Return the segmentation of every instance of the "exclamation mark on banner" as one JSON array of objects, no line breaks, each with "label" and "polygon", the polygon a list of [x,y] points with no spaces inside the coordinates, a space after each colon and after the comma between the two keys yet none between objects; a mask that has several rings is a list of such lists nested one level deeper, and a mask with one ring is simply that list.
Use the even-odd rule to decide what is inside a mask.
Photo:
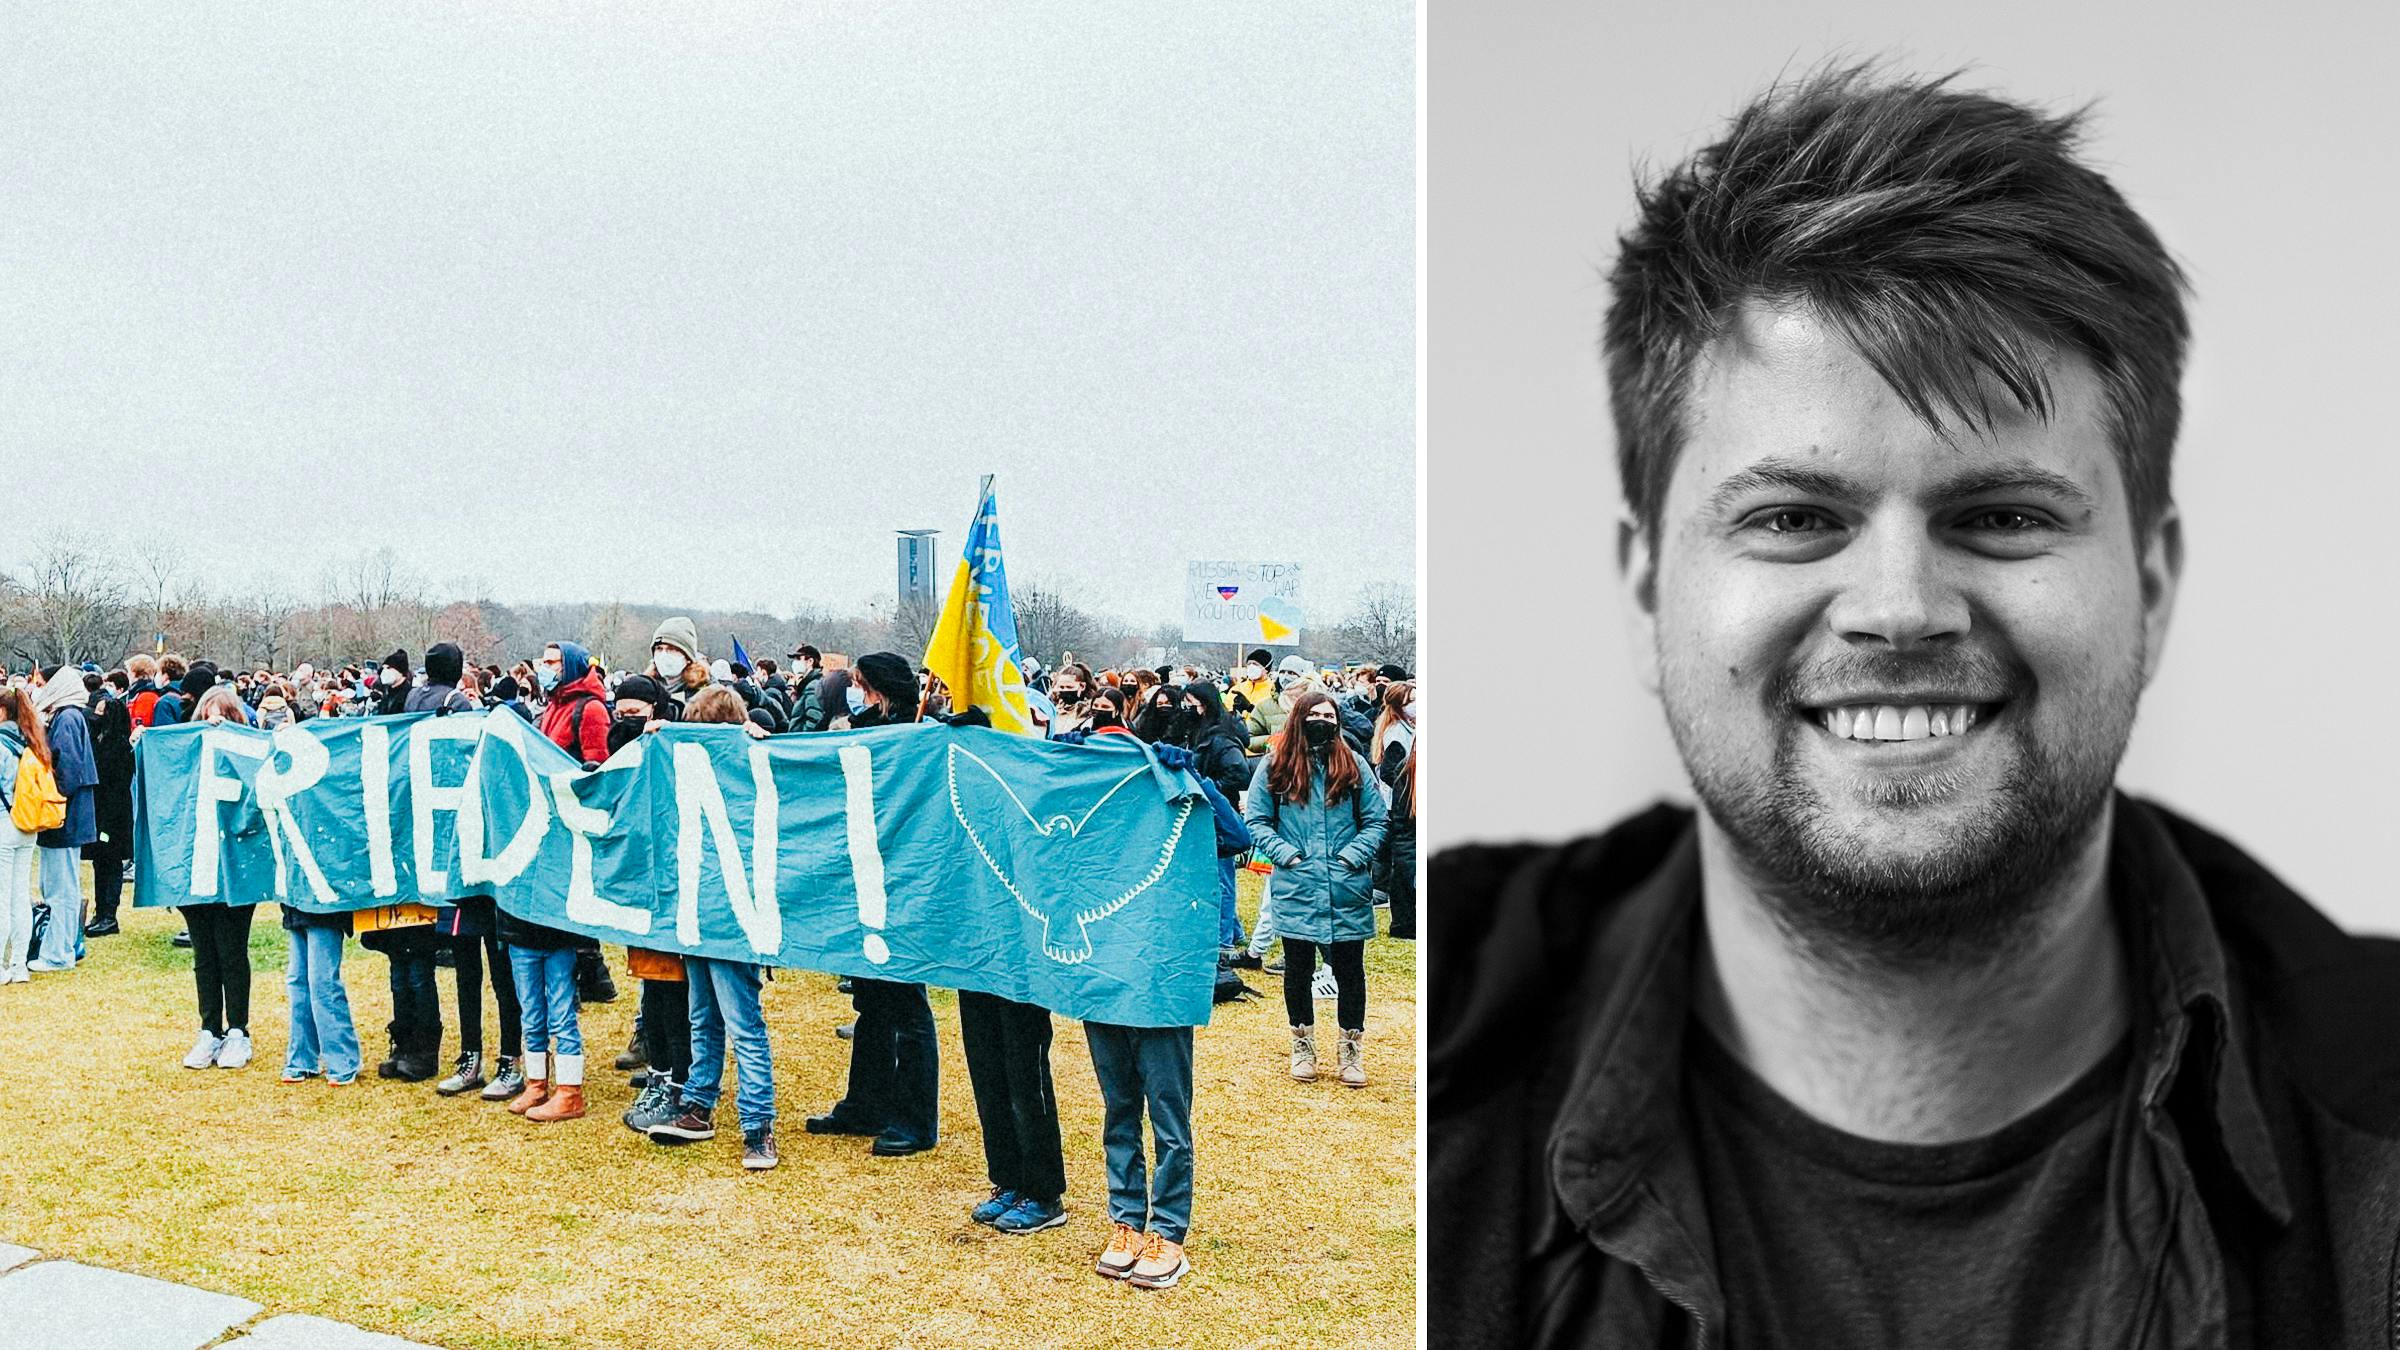
[{"label": "exclamation mark on banner", "polygon": [[860,923],[869,930],[863,944],[866,957],[878,965],[888,962],[891,953],[880,931],[885,925],[887,907],[883,861],[875,827],[871,752],[866,746],[848,746],[838,752],[845,783],[845,805],[848,849],[853,870]]}]

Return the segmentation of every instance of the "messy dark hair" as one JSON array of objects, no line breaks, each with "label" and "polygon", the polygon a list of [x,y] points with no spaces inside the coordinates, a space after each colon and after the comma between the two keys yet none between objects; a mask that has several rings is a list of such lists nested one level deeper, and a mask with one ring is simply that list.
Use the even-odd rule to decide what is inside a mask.
[{"label": "messy dark hair", "polygon": [[2184,275],[2154,232],[2108,180],[2076,158],[2086,109],[2057,114],[1950,86],[1959,77],[1891,78],[1871,62],[1822,69],[1772,87],[1735,116],[1724,137],[1638,189],[1638,219],[1621,237],[1603,335],[1623,490],[1638,527],[1655,539],[1667,485],[1686,432],[1683,410],[1695,359],[1750,306],[1801,307],[1849,342],[1917,416],[1946,437],[1957,424],[1982,434],[1993,426],[1992,382],[2028,414],[2052,416],[2051,362],[2060,352],[2082,356],[2098,374],[2136,528],[2153,524],[2169,502],[2169,466],[2180,419],[2179,380],[2188,338]]}]

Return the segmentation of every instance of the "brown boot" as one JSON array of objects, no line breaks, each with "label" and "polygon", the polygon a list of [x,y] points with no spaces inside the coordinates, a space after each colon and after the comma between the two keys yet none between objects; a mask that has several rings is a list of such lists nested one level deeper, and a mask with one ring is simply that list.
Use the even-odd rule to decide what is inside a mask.
[{"label": "brown boot", "polygon": [[532,1122],[549,1123],[582,1118],[586,1112],[584,1089],[580,1084],[562,1084],[554,1086],[547,1099],[524,1112],[525,1119]]},{"label": "brown boot", "polygon": [[1313,1026],[1293,1026],[1290,1077],[1299,1082],[1313,1082],[1319,1076]]},{"label": "brown boot", "polygon": [[1363,1066],[1363,1029],[1342,1029],[1338,1054],[1339,1078],[1344,1085],[1355,1088],[1367,1086],[1367,1080]]},{"label": "brown boot", "polygon": [[512,1113],[524,1115],[549,1097],[549,1080],[548,1055],[527,1054],[523,1061],[525,1089],[507,1103],[507,1109]]},{"label": "brown boot", "polygon": [[552,1082],[551,1091],[547,1100],[528,1109],[524,1114],[528,1121],[547,1123],[582,1118],[586,1107],[583,1085],[583,1055],[554,1054],[549,1057]]}]

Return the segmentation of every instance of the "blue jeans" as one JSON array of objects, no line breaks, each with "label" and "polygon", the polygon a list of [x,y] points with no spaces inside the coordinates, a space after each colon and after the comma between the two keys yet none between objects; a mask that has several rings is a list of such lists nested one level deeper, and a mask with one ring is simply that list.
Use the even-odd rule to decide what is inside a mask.
[{"label": "blue jeans", "polygon": [[1228,948],[1239,946],[1245,941],[1238,914],[1238,891],[1237,887],[1238,859],[1230,856],[1219,858],[1220,886],[1220,925],[1219,946]]},{"label": "blue jeans", "polygon": [[51,914],[42,949],[36,958],[48,964],[71,966],[84,956],[84,903],[78,870],[79,850],[75,848],[38,847],[42,894]]},{"label": "blue jeans", "polygon": [[1270,872],[1263,879],[1259,912],[1247,945],[1247,952],[1253,956],[1264,957],[1276,936],[1272,916],[1272,895],[1275,876]]},{"label": "blue jeans", "polygon": [[683,1101],[704,1113],[712,1110],[721,1092],[727,1039],[731,1040],[737,1074],[736,1105],[741,1128],[746,1132],[772,1125],[776,1117],[771,1050],[761,1008],[759,968],[753,964],[686,956],[692,1067],[682,1090]]},{"label": "blue jeans", "polygon": [[575,978],[575,952],[571,947],[552,950],[512,946],[507,948],[521,1008],[523,1046],[527,1057],[555,1054],[557,1062],[551,1066],[549,1081],[565,1086],[580,1086],[583,1081],[583,1043],[580,1031],[578,993]]},{"label": "blue jeans", "polygon": [[346,935],[337,928],[309,926],[287,930],[289,955],[286,980],[290,1027],[289,1046],[285,1067],[286,1075],[322,1072],[331,1080],[352,1081],[360,1071],[362,1054],[341,972]]},{"label": "blue jeans", "polygon": [[[1193,1095],[1194,1034],[1191,1027],[1139,1028],[1087,1021],[1085,1034],[1104,1101],[1103,1141],[1112,1221],[1151,1231],[1172,1242],[1183,1243],[1189,1227],[1193,1194],[1193,1153],[1190,1117]],[[1156,1168],[1146,1169],[1140,1132],[1146,1106],[1150,1121]]]}]

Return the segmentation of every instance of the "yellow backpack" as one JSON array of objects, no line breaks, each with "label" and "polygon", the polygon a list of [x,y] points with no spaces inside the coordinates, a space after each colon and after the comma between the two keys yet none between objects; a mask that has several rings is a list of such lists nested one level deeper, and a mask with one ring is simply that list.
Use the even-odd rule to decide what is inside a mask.
[{"label": "yellow backpack", "polygon": [[65,824],[66,803],[49,766],[28,747],[20,756],[14,784],[10,820],[19,831],[30,834],[59,828]]}]

